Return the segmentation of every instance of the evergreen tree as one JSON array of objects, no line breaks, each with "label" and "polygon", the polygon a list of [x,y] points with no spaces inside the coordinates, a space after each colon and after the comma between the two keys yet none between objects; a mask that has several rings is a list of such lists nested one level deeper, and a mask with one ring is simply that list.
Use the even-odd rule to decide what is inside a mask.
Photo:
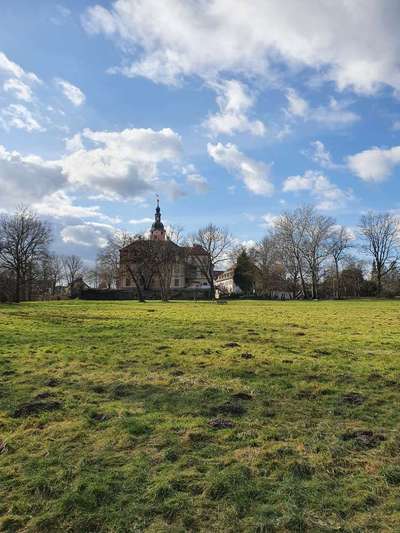
[{"label": "evergreen tree", "polygon": [[238,256],[234,273],[234,281],[237,286],[246,294],[251,293],[254,287],[254,266],[245,250],[243,250]]}]

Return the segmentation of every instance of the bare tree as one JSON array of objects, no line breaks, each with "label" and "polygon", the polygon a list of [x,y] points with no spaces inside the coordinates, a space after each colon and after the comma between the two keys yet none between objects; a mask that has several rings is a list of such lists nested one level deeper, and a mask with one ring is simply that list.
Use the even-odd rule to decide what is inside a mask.
[{"label": "bare tree", "polygon": [[156,272],[155,256],[155,252],[158,242],[149,240],[142,237],[136,236],[137,238],[132,242],[130,246],[123,250],[123,255],[121,259],[126,270],[130,275],[136,287],[139,301],[141,302],[145,302],[145,292],[150,286],[152,279]]},{"label": "bare tree", "polygon": [[262,240],[258,242],[254,248],[250,250],[250,256],[258,268],[261,275],[262,283],[262,291],[265,295],[272,287],[272,279],[275,278],[276,267],[278,260],[278,252],[277,241],[274,234],[272,233],[265,235]]},{"label": "bare tree", "polygon": [[21,300],[21,290],[27,291],[31,292],[30,288],[35,264],[47,254],[47,249],[51,239],[51,232],[50,227],[39,219],[36,213],[24,206],[19,207],[14,215],[4,215],[0,217],[0,267],[12,273],[15,277],[15,293],[14,298],[17,303]]},{"label": "bare tree", "polygon": [[73,282],[79,278],[83,277],[85,272],[84,264],[82,260],[79,256],[75,255],[71,255],[67,256],[62,256],[62,264],[63,268],[64,276],[68,285],[71,286]]},{"label": "bare tree", "polygon": [[48,254],[44,259],[42,265],[42,274],[48,288],[52,297],[56,292],[56,287],[61,284],[63,279],[64,273],[61,257],[54,254]]},{"label": "bare tree", "polygon": [[276,235],[282,250],[288,263],[292,263],[296,265],[296,271],[300,279],[303,296],[306,300],[308,297],[308,292],[306,282],[305,263],[303,251],[304,241],[307,224],[307,215],[306,208],[300,208],[292,212],[286,212],[278,218],[275,225],[276,229]]},{"label": "bare tree", "polygon": [[[226,261],[232,244],[232,238],[229,232],[225,229],[211,223],[203,228],[199,229],[197,233],[191,236],[191,240],[193,247],[192,257],[194,262],[198,267],[207,280],[210,287],[210,293],[211,299],[215,297],[214,271],[216,266]],[[200,248],[207,253],[196,253],[196,246]]]},{"label": "bare tree", "polygon": [[337,300],[341,298],[340,264],[344,259],[346,255],[346,251],[351,247],[351,240],[352,238],[350,232],[346,228],[342,226],[338,226],[332,231],[329,240],[329,245],[330,253],[333,259],[334,266],[335,272],[336,284],[335,291]]},{"label": "bare tree", "polygon": [[305,260],[309,270],[311,278],[312,299],[318,299],[318,287],[321,265],[326,260],[330,253],[330,246],[329,240],[335,223],[335,219],[317,213],[314,207],[310,206],[301,209],[304,222],[304,230],[301,248],[301,252]]},{"label": "bare tree", "polygon": [[282,264],[284,270],[284,274],[286,281],[286,287],[289,292],[291,292],[293,300],[300,297],[302,293],[304,294],[303,290],[300,287],[300,277],[299,264],[296,258],[293,254],[290,247],[284,241],[283,243],[277,242],[279,260]]},{"label": "bare tree", "polygon": [[166,233],[167,239],[168,239],[179,245],[181,245],[184,239],[184,229],[182,226],[176,225],[172,225],[167,227]]},{"label": "bare tree", "polygon": [[179,256],[180,250],[173,242],[170,241],[158,242],[158,246],[154,246],[153,255],[154,269],[159,281],[161,293],[161,299],[168,302],[173,272]]},{"label": "bare tree", "polygon": [[360,231],[365,243],[363,247],[364,252],[372,256],[376,269],[377,295],[380,296],[382,292],[382,281],[385,276],[396,268],[399,258],[399,223],[397,218],[390,213],[376,214],[370,212],[361,217],[360,226]]},{"label": "bare tree", "polygon": [[98,276],[101,283],[104,283],[109,288],[116,286],[119,273],[120,250],[135,240],[135,236],[123,231],[119,231],[109,237],[106,245],[99,253],[97,257]]}]

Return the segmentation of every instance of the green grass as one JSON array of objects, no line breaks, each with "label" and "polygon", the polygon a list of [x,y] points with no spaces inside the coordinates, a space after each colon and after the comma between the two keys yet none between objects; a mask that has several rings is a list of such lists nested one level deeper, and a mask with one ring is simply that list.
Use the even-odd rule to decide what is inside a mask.
[{"label": "green grass", "polygon": [[302,531],[323,532],[400,531],[400,302],[390,301],[313,302],[231,302],[224,306],[209,302],[188,303],[84,302],[73,301],[0,306],[0,531],[141,532],[239,532]]}]

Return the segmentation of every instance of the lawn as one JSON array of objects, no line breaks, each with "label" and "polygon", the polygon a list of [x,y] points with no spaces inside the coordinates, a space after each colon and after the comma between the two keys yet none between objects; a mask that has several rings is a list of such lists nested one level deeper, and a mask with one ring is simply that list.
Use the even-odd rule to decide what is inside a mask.
[{"label": "lawn", "polygon": [[159,303],[67,301],[0,306],[0,531],[131,532],[239,532],[302,531],[323,532],[400,531],[400,301],[301,302],[230,301],[226,306],[210,302],[183,302]]}]

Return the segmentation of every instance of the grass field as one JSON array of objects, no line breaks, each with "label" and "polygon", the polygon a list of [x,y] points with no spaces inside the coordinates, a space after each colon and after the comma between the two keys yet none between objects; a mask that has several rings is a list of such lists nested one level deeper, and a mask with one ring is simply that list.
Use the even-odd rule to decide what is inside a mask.
[{"label": "grass field", "polygon": [[158,532],[381,531],[400,531],[400,302],[382,301],[322,302],[231,302],[224,306],[209,302],[188,303],[85,302],[79,301],[0,305],[0,531]]}]

